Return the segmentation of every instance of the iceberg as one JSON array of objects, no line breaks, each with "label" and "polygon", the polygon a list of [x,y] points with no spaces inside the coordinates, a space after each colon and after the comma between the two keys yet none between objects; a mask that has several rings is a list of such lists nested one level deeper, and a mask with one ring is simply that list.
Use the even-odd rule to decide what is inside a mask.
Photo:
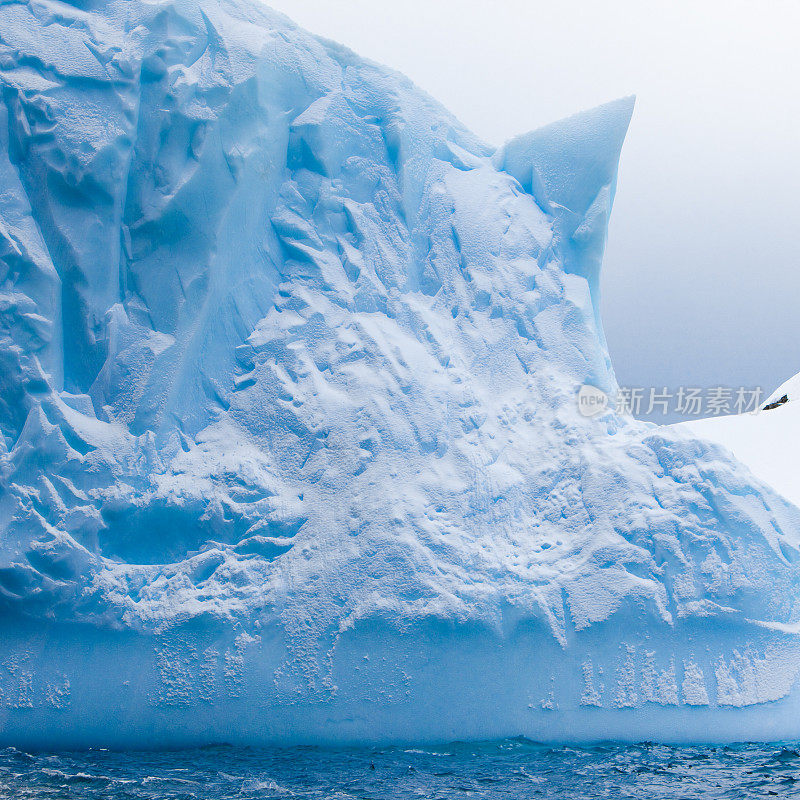
[{"label": "iceberg", "polygon": [[168,747],[209,743],[326,743],[451,740],[521,735],[545,741],[774,739],[800,736],[800,512],[719,446],[678,429],[641,423],[602,405],[587,415],[577,401],[585,386],[613,401],[618,390],[598,314],[598,280],[620,151],[634,102],[623,99],[515,139],[498,150],[482,142],[406,78],[304,31],[262,5],[241,0],[110,0],[102,3],[29,0],[0,4],[0,744],[29,747]]}]

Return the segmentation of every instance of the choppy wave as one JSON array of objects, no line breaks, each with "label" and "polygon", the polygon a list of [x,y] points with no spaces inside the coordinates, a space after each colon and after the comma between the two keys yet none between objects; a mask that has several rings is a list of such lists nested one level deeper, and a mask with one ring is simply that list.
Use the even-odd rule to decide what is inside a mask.
[{"label": "choppy wave", "polygon": [[219,747],[177,751],[141,752],[27,753],[11,748],[0,752],[0,799],[46,798],[160,800],[258,800],[289,797],[325,800],[419,798],[438,800],[467,797],[492,799],[537,798],[572,800],[595,798],[645,798],[649,800],[703,798],[800,797],[800,744],[676,747],[643,743],[635,745],[600,744],[592,747],[551,747],[519,739],[473,744],[456,743],[430,748],[388,748],[328,749],[309,747],[269,749]]}]

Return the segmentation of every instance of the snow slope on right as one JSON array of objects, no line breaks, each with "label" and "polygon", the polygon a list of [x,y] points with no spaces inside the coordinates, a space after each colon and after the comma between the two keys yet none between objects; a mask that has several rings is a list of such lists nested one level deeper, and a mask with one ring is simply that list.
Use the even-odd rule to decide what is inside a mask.
[{"label": "snow slope on right", "polygon": [[719,416],[681,423],[674,426],[695,436],[721,445],[733,453],[736,458],[747,466],[755,476],[796,505],[800,506],[800,462],[797,445],[800,440],[800,373],[784,383],[765,401],[757,412],[737,415]]}]

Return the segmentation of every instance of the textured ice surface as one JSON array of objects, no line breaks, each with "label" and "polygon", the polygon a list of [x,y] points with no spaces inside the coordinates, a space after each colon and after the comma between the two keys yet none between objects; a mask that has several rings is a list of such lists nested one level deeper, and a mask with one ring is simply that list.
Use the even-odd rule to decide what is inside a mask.
[{"label": "textured ice surface", "polygon": [[304,32],[263,6],[231,0],[62,2],[34,0],[1,4],[0,203],[0,489],[0,740],[17,744],[177,744],[228,741],[444,739],[524,734],[543,739],[748,739],[798,736],[798,511],[762,485],[722,448],[609,413],[580,417],[575,396],[585,382],[612,394],[617,389],[597,315],[597,282],[620,149],[633,101],[622,100],[514,140],[498,151],[482,143],[406,79]]}]

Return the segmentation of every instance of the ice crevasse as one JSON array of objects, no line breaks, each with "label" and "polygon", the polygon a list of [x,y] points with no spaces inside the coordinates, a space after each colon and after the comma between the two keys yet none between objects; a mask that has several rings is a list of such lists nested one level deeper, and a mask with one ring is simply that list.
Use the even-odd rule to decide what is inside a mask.
[{"label": "ice crevasse", "polygon": [[282,15],[246,0],[120,0],[74,3],[33,0],[0,4],[0,743],[19,746],[157,746],[207,743],[414,741],[522,735],[545,740],[724,740],[800,737],[799,512],[717,445],[615,414],[580,415],[575,396],[584,384],[614,396],[617,388],[598,315],[598,280],[620,149],[634,104],[623,99],[515,139],[498,150],[483,143],[407,79],[299,29]]}]

